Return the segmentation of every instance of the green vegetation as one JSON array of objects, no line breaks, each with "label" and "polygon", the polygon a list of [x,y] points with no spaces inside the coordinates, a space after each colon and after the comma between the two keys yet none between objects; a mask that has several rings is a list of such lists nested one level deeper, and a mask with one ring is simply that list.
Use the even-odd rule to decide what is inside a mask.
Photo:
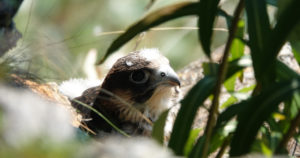
[{"label": "green vegetation", "polygon": [[[45,70],[50,68],[54,74],[47,73],[46,79],[52,81],[65,79],[71,76],[84,76],[80,68],[83,56],[91,48],[97,48],[99,63],[122,47],[122,51],[132,50],[137,43],[134,39],[138,41],[144,31],[150,31],[153,39],[146,37],[144,41],[157,41],[150,44],[141,44],[146,47],[156,46],[165,48],[175,68],[180,68],[194,58],[204,56],[203,52],[210,60],[216,47],[225,44],[221,62],[217,64],[211,60],[205,67],[206,76],[193,87],[181,102],[182,105],[176,118],[168,146],[177,155],[192,158],[205,157],[214,152],[219,158],[226,153],[226,147],[230,156],[238,156],[256,152],[269,156],[277,154],[287,154],[286,146],[290,139],[300,140],[300,135],[296,131],[300,123],[300,94],[300,75],[276,58],[284,44],[290,42],[296,61],[300,64],[300,41],[299,36],[300,16],[300,0],[239,0],[231,3],[235,8],[233,12],[225,9],[219,0],[205,0],[189,2],[173,2],[167,5],[155,6],[141,20],[137,15],[145,13],[146,2],[130,2],[138,5],[130,7],[138,9],[132,11],[128,8],[119,8],[119,15],[127,11],[135,17],[130,20],[126,21],[113,14],[108,17],[106,6],[115,5],[115,2],[103,1],[103,6],[96,5],[96,1],[87,2],[78,0],[74,2],[57,0],[44,2],[48,5],[37,3],[37,10],[28,13],[41,21],[30,21],[31,28],[23,22],[19,30],[27,30],[23,34],[26,47],[35,42],[35,46],[25,50],[21,40],[21,50],[30,51],[42,53],[44,58],[29,63],[33,64],[31,71],[38,72],[41,78],[46,74]],[[34,143],[17,151],[7,148],[0,150],[0,157],[18,157],[27,153],[33,154],[33,157],[39,157],[44,148],[50,149],[48,157],[73,157],[72,152],[78,149],[80,142],[77,138],[71,146],[68,142],[61,148],[53,148],[40,146],[36,149]],[[161,26],[183,26],[191,17],[197,21],[198,40],[195,34],[195,30],[190,29],[186,30],[189,37],[182,38],[178,45],[173,41],[179,33],[173,35],[166,33],[162,35],[155,34],[154,27]],[[198,108],[202,106],[207,99],[211,99],[208,121],[205,129],[192,129],[192,125]],[[256,83],[240,90],[235,89],[236,80],[242,78],[245,68],[253,67]],[[164,112],[154,126],[153,138],[162,143],[164,138],[164,128],[167,112]],[[113,41],[115,35],[105,36],[102,31],[97,32],[98,20],[104,23],[101,29],[111,31],[119,30],[123,31],[125,27],[131,26]],[[214,30],[219,19],[226,21],[224,25],[229,31],[223,34]],[[230,97],[223,105],[219,105],[222,86],[229,92]],[[250,48],[251,64],[241,64],[241,60],[250,58],[248,54],[244,54],[246,47]],[[43,39],[34,39],[32,34],[41,34],[47,32]],[[238,93],[252,93],[245,98],[239,98]],[[157,43],[169,44],[173,44],[172,48],[168,49]],[[84,16],[74,11],[84,9]],[[23,14],[17,16],[16,21],[22,21]],[[90,18],[96,13],[89,10],[98,10],[96,18]],[[61,23],[60,29],[53,26]],[[58,63],[50,62],[59,58]],[[197,136],[203,130],[204,134],[199,137]],[[60,78],[50,78],[61,74]],[[46,10],[53,8],[50,14]],[[215,39],[218,33],[221,39]],[[172,21],[180,17],[180,21]],[[156,40],[161,37],[164,41]],[[67,6],[73,2],[73,6]],[[54,8],[48,6],[60,6]],[[36,11],[40,14],[32,14]],[[185,43],[183,39],[189,39]],[[182,58],[188,55],[188,59]],[[96,31],[95,36],[92,30]],[[30,56],[35,57],[36,53]],[[71,57],[71,61],[66,59]],[[50,38],[46,37],[51,34]]]},{"label": "green vegetation", "polygon": [[[199,40],[206,55],[210,58],[212,53],[211,48],[213,30],[216,17],[220,16],[227,17],[229,34],[226,43],[222,59],[220,64],[217,68],[217,73],[208,75],[197,83],[188,94],[181,102],[182,106],[177,117],[168,146],[178,155],[184,155],[190,157],[204,157],[220,148],[218,156],[221,156],[223,150],[227,145],[230,146],[230,156],[240,156],[254,151],[263,153],[267,155],[272,154],[281,154],[286,153],[285,148],[289,139],[296,137],[297,139],[296,129],[299,125],[298,121],[300,116],[298,112],[299,105],[298,100],[298,96],[300,80],[299,75],[276,58],[281,48],[287,41],[292,40],[291,44],[300,42],[298,40],[288,38],[299,23],[300,17],[292,16],[300,14],[299,8],[300,2],[296,0],[284,1],[244,0],[240,0],[237,5],[233,15],[225,14],[225,10],[220,9],[219,4],[219,0],[202,0],[199,2],[186,2],[172,5],[152,13],[147,16],[133,25],[123,34],[115,40],[108,50],[107,55],[112,53],[141,32],[168,21],[181,17],[189,15],[198,16]],[[238,60],[243,58],[245,44],[251,49],[251,57],[256,81],[256,85],[251,96],[238,103],[237,99],[232,101],[223,112],[219,113],[219,100],[222,84],[226,82],[225,88],[229,91],[234,91],[234,86],[235,80],[241,74],[239,69],[235,69],[229,65],[231,60]],[[204,134],[196,142],[188,154],[184,152],[188,140],[196,110],[211,94],[213,95],[212,104],[209,111],[209,117]],[[270,5],[277,7],[281,12],[269,15],[267,10]],[[232,126],[232,121],[236,122],[230,132],[225,132],[227,126]],[[282,110],[278,106],[281,102],[285,102]],[[284,118],[279,120],[276,114],[279,114]],[[269,19],[274,19],[273,25]],[[246,30],[243,23],[247,24]],[[229,79],[233,74],[234,79]],[[248,35],[249,39],[244,37]],[[234,72],[229,75],[228,72]]]}]

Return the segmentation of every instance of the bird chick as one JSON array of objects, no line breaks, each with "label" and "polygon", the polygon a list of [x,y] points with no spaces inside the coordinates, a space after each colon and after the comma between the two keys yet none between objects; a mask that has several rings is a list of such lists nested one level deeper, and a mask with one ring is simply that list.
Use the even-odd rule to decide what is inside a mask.
[{"label": "bird chick", "polygon": [[[175,87],[180,86],[180,82],[178,77],[174,70],[171,67],[167,58],[160,54],[157,49],[144,49],[128,54],[128,55],[117,60],[105,78],[101,86],[91,88],[85,91],[82,96],[76,98],[74,99],[90,105],[106,117],[121,129],[130,135],[150,135],[152,128],[152,121],[156,121],[161,113],[172,105],[172,99],[175,93]],[[84,122],[88,128],[97,133],[115,133],[114,129],[104,119],[100,117],[94,112],[82,107],[78,103],[73,101],[72,105],[81,111],[81,112],[85,118],[90,118],[92,119]]]}]

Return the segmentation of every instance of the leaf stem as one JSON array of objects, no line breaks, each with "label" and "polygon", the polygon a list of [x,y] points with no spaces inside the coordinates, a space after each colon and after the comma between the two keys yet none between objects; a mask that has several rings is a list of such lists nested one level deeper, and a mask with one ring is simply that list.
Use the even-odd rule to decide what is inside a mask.
[{"label": "leaf stem", "polygon": [[239,19],[241,13],[244,7],[244,0],[240,0],[238,5],[234,13],[233,21],[229,30],[229,34],[227,42],[224,51],[222,61],[219,68],[217,82],[212,103],[210,110],[208,121],[205,129],[205,133],[206,137],[202,154],[202,158],[207,157],[208,149],[209,149],[209,145],[212,133],[212,129],[213,129],[216,123],[218,113],[219,105],[219,97],[221,92],[222,84],[225,78],[227,70],[227,62],[229,54],[230,49],[236,32]]}]

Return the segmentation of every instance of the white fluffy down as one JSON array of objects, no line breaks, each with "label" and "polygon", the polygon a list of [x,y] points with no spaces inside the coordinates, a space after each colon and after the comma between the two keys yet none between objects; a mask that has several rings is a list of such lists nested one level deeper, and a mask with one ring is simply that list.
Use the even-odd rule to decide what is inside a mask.
[{"label": "white fluffy down", "polygon": [[175,157],[171,151],[167,148],[160,145],[152,139],[148,138],[137,137],[133,138],[114,137],[110,137],[105,140],[100,143],[96,142],[93,144],[88,145],[85,149],[82,150],[80,154],[84,157],[91,157],[112,158],[171,158]]},{"label": "white fluffy down", "polygon": [[81,79],[68,79],[70,80],[63,81],[59,86],[59,91],[63,94],[71,99],[72,99],[79,96],[87,89],[92,87],[99,86],[101,85],[102,81],[98,79],[99,80]]},{"label": "white fluffy down", "polygon": [[29,90],[15,89],[3,86],[0,85],[0,108],[3,114],[2,119],[3,131],[2,135],[5,141],[9,144],[17,147],[28,142],[36,138],[50,138],[50,140],[57,142],[62,142],[73,137],[75,133],[74,129],[71,125],[71,116],[69,112],[61,106],[55,104],[44,99],[30,91]]},{"label": "white fluffy down", "polygon": [[140,50],[140,55],[148,60],[148,61],[159,60],[160,57],[161,59],[161,56],[160,51],[156,48],[145,48]]}]

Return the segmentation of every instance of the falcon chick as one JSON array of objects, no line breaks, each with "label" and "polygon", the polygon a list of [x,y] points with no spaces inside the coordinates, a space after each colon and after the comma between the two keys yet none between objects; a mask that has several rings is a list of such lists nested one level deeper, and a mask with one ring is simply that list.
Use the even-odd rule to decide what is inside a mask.
[{"label": "falcon chick", "polygon": [[[167,58],[160,54],[157,49],[145,49],[128,54],[128,55],[117,60],[105,78],[101,86],[91,88],[87,90],[79,97],[74,99],[92,106],[117,126],[128,134],[131,135],[150,135],[152,128],[152,121],[156,121],[161,113],[172,105],[172,101],[176,92],[176,87],[180,86],[180,82],[178,77],[174,70],[171,67]],[[84,118],[89,118],[91,119],[83,122],[88,128],[100,135],[117,132],[108,123],[94,112],[83,107],[73,100],[72,105],[78,109],[82,114]]]}]

